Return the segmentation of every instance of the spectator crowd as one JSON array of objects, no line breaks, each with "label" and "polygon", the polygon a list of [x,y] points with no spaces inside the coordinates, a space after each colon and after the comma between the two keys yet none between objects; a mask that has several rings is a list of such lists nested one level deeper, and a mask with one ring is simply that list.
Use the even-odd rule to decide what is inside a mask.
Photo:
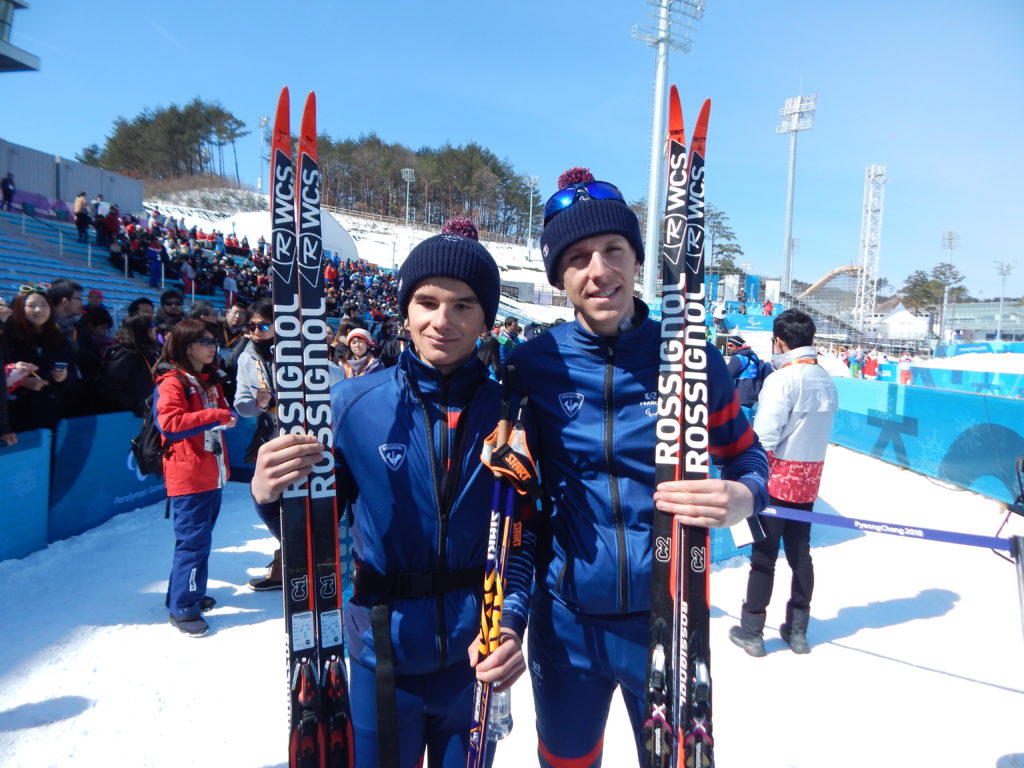
[{"label": "spectator crowd", "polygon": [[[87,290],[73,280],[59,279],[51,283],[21,285],[18,295],[0,298],[0,389],[0,441],[15,444],[17,432],[43,428],[54,430],[62,418],[128,410],[141,417],[154,388],[156,364],[172,329],[185,318],[200,320],[216,340],[218,353],[211,366],[230,403],[234,401],[239,360],[273,333],[271,312],[252,318],[253,307],[269,306],[269,285],[250,303],[242,290],[226,293],[223,312],[204,296],[187,304],[186,293],[174,287],[162,293],[157,306],[143,296],[129,303],[118,325],[100,290]],[[349,261],[338,265],[326,262],[324,274],[329,303],[341,314],[330,346],[330,359],[338,366],[338,378],[351,378],[395,365],[410,338],[397,317],[394,277],[371,265]],[[492,378],[500,380],[507,354],[519,343],[544,330],[532,324],[524,330],[514,316],[500,320],[477,341],[478,355],[488,367]],[[153,238],[149,229],[136,226],[123,237]],[[256,265],[266,251],[266,243],[259,243],[252,256]]]}]

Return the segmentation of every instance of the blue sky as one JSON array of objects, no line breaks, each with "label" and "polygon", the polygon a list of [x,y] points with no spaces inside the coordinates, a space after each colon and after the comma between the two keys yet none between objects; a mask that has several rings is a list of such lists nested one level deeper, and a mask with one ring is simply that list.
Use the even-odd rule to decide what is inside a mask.
[{"label": "blue sky", "polygon": [[[369,133],[415,148],[476,141],[509,160],[519,172],[539,176],[542,196],[553,193],[559,172],[577,164],[620,186],[631,201],[646,195],[655,51],[629,35],[633,25],[650,26],[652,7],[642,0],[520,0],[509,3],[315,0],[289,3],[239,0],[85,4],[68,0],[33,0],[29,9],[15,12],[12,43],[42,57],[42,71],[0,76],[1,136],[10,141],[71,157],[88,143],[102,143],[115,118],[194,98],[217,101],[253,128],[260,115],[272,113],[282,84],[293,92],[293,122],[304,91],[317,91],[320,129],[337,139]],[[1019,179],[1024,171],[1024,4],[1020,0],[828,2],[824,0],[708,0],[704,19],[696,23],[690,54],[671,53],[669,80],[680,87],[689,129],[703,97],[713,100],[708,146],[708,199],[727,213],[754,271],[780,273],[789,139],[775,134],[779,108],[801,90],[819,95],[815,126],[799,136],[794,234],[801,241],[793,276],[806,281],[857,259],[865,167],[874,163],[888,166],[879,273],[899,286],[912,270],[930,268],[945,259],[940,240],[943,229],[961,234],[954,260],[974,294],[993,299],[1000,291],[994,261],[1017,261],[1006,295],[1024,295],[1024,216]],[[255,131],[239,143],[243,179],[254,184],[259,171]]]}]

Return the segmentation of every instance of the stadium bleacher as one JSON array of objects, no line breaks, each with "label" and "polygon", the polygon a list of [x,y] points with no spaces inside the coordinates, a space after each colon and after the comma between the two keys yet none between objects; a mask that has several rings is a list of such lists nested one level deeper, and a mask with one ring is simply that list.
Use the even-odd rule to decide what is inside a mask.
[{"label": "stadium bleacher", "polygon": [[[172,288],[183,289],[180,280],[167,280],[164,288],[151,288],[145,276],[126,277],[110,265],[108,249],[92,245],[91,250],[91,268],[89,247],[77,241],[77,231],[74,226],[55,220],[42,221],[20,213],[0,212],[0,296],[13,297],[24,284],[50,283],[59,278],[71,279],[82,285],[85,293],[95,288],[103,292],[105,304],[114,316],[115,323],[119,323],[131,301],[144,296],[158,305],[162,290]],[[210,296],[196,297],[206,299],[215,299]]]}]

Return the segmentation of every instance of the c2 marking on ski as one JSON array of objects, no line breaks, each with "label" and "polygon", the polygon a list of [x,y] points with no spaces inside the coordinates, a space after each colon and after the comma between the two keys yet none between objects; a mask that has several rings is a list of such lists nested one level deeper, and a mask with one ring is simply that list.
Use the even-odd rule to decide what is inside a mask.
[{"label": "c2 marking on ski", "polygon": [[659,562],[669,562],[671,557],[671,542],[669,538],[665,537],[658,537],[656,540],[654,556]]},{"label": "c2 marking on ski", "polygon": [[704,549],[705,548],[696,546],[691,549],[691,562],[690,566],[693,571],[699,573],[703,573],[706,566],[706,561]]}]

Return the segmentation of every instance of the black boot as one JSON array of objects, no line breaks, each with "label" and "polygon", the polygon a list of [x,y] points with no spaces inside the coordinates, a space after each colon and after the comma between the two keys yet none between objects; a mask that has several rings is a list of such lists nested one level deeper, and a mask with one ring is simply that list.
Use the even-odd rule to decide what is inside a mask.
[{"label": "black boot", "polygon": [[790,647],[793,652],[799,654],[805,654],[810,653],[810,648],[807,642],[806,634],[809,617],[809,609],[797,609],[787,604],[786,621],[780,627],[779,631],[783,639]]},{"label": "black boot", "polygon": [[745,650],[747,654],[756,657],[763,657],[766,653],[764,645],[763,632],[766,619],[766,613],[755,614],[748,612],[744,606],[741,612],[741,625],[730,628],[729,635],[732,642]]},{"label": "black boot", "polygon": [[268,573],[263,577],[259,577],[249,580],[248,587],[254,591],[268,591],[282,589],[282,576],[281,549],[275,551],[273,559],[268,568]]}]

